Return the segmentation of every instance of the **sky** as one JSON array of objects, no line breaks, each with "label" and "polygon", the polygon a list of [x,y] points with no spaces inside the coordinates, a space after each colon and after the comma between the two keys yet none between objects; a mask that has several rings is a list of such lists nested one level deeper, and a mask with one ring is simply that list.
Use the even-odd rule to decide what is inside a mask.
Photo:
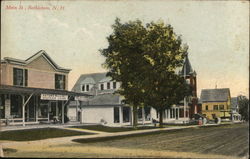
[{"label": "sky", "polygon": [[[108,46],[106,37],[112,33],[111,25],[114,23],[116,17],[120,18],[122,22],[139,19],[143,21],[144,24],[153,21],[162,20],[167,24],[172,25],[176,34],[181,36],[183,40],[189,47],[189,57],[192,67],[197,73],[197,80],[198,98],[202,89],[225,88],[230,88],[231,96],[236,96],[240,94],[248,96],[249,60],[249,2],[245,1],[180,1],[140,0],[134,1],[120,0],[116,1],[112,0],[87,0],[85,1],[1,1],[1,57],[11,57],[25,60],[40,50],[45,50],[54,61],[60,66],[72,69],[69,75],[69,89],[70,91],[81,74],[89,73],[102,72],[107,71],[101,66],[105,59],[100,53],[99,50]],[[36,6],[42,8],[44,9],[35,9]]]}]

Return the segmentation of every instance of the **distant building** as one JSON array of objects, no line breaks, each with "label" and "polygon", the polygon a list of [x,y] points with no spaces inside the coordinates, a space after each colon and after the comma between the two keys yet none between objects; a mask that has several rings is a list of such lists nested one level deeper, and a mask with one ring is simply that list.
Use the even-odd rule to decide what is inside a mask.
[{"label": "distant building", "polygon": [[238,101],[239,101],[238,97],[232,97],[231,100],[231,117],[232,121],[237,121],[241,120],[241,115],[239,113],[239,105]]},{"label": "distant building", "polygon": [[6,57],[1,61],[1,72],[0,95],[0,120],[7,124],[11,124],[15,125],[20,124],[34,124],[42,122],[54,122],[56,118],[57,120],[64,124],[64,115],[67,111],[67,105],[69,101],[72,98],[76,96],[88,96],[83,93],[78,93],[67,91],[68,87],[68,74],[70,71],[70,69],[63,68],[57,65],[45,51],[42,50],[25,60],[23,60]]},{"label": "distant building", "polygon": [[209,119],[214,119],[218,117],[223,118],[221,119],[229,120],[231,117],[231,100],[230,89],[228,88],[222,88],[218,89],[202,89],[201,94],[202,110],[202,114],[206,116]]}]

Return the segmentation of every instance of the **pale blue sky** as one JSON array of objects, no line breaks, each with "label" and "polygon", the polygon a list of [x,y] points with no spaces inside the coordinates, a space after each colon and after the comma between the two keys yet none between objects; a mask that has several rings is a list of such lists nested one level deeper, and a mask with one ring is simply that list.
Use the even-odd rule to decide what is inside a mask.
[{"label": "pale blue sky", "polygon": [[[122,0],[120,1],[27,1],[22,2],[18,1],[10,2],[11,1],[2,2],[1,43],[1,51],[2,57],[9,57],[25,59],[32,55],[40,50],[45,50],[60,66],[73,69],[69,75],[69,89],[71,89],[80,75],[84,73],[102,72],[106,71],[100,66],[104,61],[98,50],[107,47],[106,37],[112,32],[111,26],[114,22],[115,18],[118,17],[124,22],[130,20],[140,19],[145,23],[152,21],[156,21],[160,19],[173,26],[176,33],[182,36],[183,41],[189,45],[189,55],[192,66],[197,71],[198,85],[198,96],[202,88],[214,88],[217,82],[217,88],[230,88],[232,97],[241,94],[248,95],[248,70],[249,48],[249,2],[231,1],[169,1],[128,1]],[[25,7],[34,6],[52,7],[53,6],[64,7],[64,10],[6,10],[7,5],[17,6],[21,5]]]}]

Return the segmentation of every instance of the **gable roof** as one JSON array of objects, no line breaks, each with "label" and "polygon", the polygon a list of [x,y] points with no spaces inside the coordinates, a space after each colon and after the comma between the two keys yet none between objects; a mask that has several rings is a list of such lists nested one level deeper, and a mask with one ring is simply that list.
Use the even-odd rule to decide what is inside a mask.
[{"label": "gable roof", "polygon": [[80,76],[75,84],[72,89],[72,91],[80,92],[81,91],[79,86],[84,83],[85,80],[87,81],[89,81],[85,79],[90,79],[91,79],[92,82],[97,83],[101,81],[102,79],[106,78],[106,76],[107,72],[102,72],[104,73],[97,73],[83,74]]},{"label": "gable roof", "polygon": [[89,100],[88,105],[118,105],[122,104],[120,102],[120,96],[115,94],[103,94],[95,96]]},{"label": "gable roof", "polygon": [[44,50],[40,50],[40,51],[30,57],[25,60],[15,59],[16,58],[5,57],[3,61],[9,63],[19,65],[23,65],[23,66],[27,65],[36,59],[42,56],[43,57],[44,57],[49,64],[57,71],[61,72],[65,72],[67,73],[72,70],[70,69],[68,69],[58,66],[51,58]]},{"label": "gable roof", "polygon": [[202,89],[201,94],[201,101],[204,102],[224,102],[228,100],[228,97],[230,97],[230,89],[228,88],[222,88],[220,89]]}]

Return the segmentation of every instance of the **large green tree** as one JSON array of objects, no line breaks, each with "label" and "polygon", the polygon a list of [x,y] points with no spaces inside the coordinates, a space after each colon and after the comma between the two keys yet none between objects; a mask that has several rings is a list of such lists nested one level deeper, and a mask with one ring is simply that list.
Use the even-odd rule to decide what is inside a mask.
[{"label": "large green tree", "polygon": [[176,69],[183,65],[183,61],[187,51],[187,47],[183,47],[180,36],[175,34],[171,25],[166,25],[162,22],[152,22],[145,25],[139,20],[123,23],[117,18],[114,25],[112,25],[113,33],[107,38],[109,45],[106,49],[102,49],[101,53],[106,59],[104,65],[109,71],[108,74],[114,80],[121,82],[121,88],[118,92],[124,96],[127,103],[133,106],[134,119],[133,123],[135,127],[137,123],[137,107],[143,105],[152,106],[157,109],[160,115],[160,125],[162,125],[163,115],[162,111],[183,99],[188,89],[187,84],[186,86],[184,78],[176,74]]}]

